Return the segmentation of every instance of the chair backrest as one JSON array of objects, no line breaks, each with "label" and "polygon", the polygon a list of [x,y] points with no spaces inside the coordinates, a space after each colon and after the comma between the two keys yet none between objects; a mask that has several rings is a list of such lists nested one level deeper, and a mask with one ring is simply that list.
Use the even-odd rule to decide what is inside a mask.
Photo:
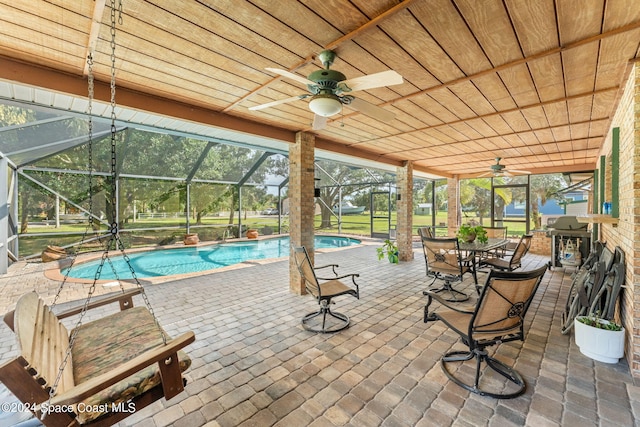
[{"label": "chair backrest", "polygon": [[604,246],[601,251],[600,255],[599,260],[600,261],[604,263],[604,268],[605,272],[609,271],[611,267],[614,262],[614,254],[608,247]]},{"label": "chair backrest", "polygon": [[317,298],[321,298],[321,289],[312,264],[306,248],[302,246],[303,247],[292,247],[294,258],[299,272],[305,284],[307,291]]},{"label": "chair backrest", "polygon": [[459,248],[459,243],[457,238],[434,238],[422,237],[422,243],[428,270],[430,271],[454,274],[462,274],[463,268],[462,263],[462,259]]},{"label": "chair backrest", "polygon": [[533,235],[531,234],[524,234],[521,239],[523,243],[524,243],[526,248],[525,255],[526,255],[531,247],[532,243]]},{"label": "chair backrest", "polygon": [[523,339],[524,318],[539,285],[547,269],[545,265],[535,270],[522,272],[510,272],[491,270],[482,289],[469,329],[469,336],[472,342],[483,339],[493,339],[508,334],[514,334],[512,339]]},{"label": "chair backrest", "polygon": [[531,245],[531,241],[532,235],[523,235],[517,245],[509,262],[512,268],[518,267],[521,263],[522,258],[526,255]]},{"label": "chair backrest", "polygon": [[433,227],[418,227],[418,233],[422,239],[422,237],[432,238],[435,238],[435,234],[432,228]]},{"label": "chair backrest", "polygon": [[[49,386],[53,386],[69,345],[69,332],[52,311],[44,303],[34,291],[23,295],[18,301],[14,313],[13,324],[21,356],[28,362],[30,370],[35,372],[38,377]],[[72,361],[68,359],[56,392],[61,393],[74,386]]]},{"label": "chair backrest", "polygon": [[507,227],[483,227],[486,232],[488,238],[497,238],[506,239],[507,237]]}]

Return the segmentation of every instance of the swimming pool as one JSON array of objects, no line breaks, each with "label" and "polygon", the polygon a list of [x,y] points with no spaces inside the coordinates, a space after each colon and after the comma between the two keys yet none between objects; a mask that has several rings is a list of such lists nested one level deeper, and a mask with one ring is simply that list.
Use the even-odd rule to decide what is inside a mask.
[{"label": "swimming pool", "polygon": [[[137,278],[148,278],[191,273],[216,269],[248,261],[289,256],[290,241],[288,236],[267,239],[242,241],[203,246],[192,246],[180,248],[154,250],[127,254]],[[315,249],[338,248],[360,244],[359,240],[351,238],[338,236],[315,236]],[[83,279],[94,279],[100,260],[95,260],[84,263],[74,265],[68,277]],[[117,275],[121,279],[131,279],[132,275],[126,262],[121,255],[110,257]],[[100,279],[116,279],[116,275],[106,262],[100,274]],[[65,274],[67,270],[62,270],[60,274]]]}]

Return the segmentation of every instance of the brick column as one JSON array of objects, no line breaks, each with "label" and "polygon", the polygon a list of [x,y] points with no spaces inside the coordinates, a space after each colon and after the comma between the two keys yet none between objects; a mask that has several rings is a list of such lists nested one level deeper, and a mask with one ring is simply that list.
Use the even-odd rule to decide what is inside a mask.
[{"label": "brick column", "polygon": [[[313,264],[314,258],[314,215],[315,209],[314,188],[315,184],[314,175],[314,156],[315,138],[313,134],[298,132],[296,136],[296,143],[289,149],[289,162],[290,166],[289,177],[289,204],[290,240],[292,246],[304,246],[307,250]],[[305,287],[297,269],[294,257],[290,256],[289,268],[290,274],[290,290],[294,293],[301,295],[306,293]]]},{"label": "brick column", "polygon": [[400,261],[408,261],[414,259],[414,253],[412,247],[412,231],[413,209],[413,199],[412,195],[413,183],[413,163],[407,160],[402,167],[397,167],[396,177],[397,195],[397,242]]},{"label": "brick column", "polygon": [[459,180],[457,176],[452,177],[454,178],[447,178],[447,185],[448,201],[447,212],[447,219],[448,235],[454,237],[461,223],[461,211],[459,201]]}]

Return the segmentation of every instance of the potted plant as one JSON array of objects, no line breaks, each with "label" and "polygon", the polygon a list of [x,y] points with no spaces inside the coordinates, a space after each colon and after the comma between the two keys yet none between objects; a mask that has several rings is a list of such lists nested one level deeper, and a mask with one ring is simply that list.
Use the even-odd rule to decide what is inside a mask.
[{"label": "potted plant", "polygon": [[395,242],[390,240],[391,239],[386,239],[384,242],[382,247],[377,248],[378,259],[380,260],[386,256],[390,263],[398,264],[398,248]]},{"label": "potted plant", "polygon": [[617,323],[600,318],[598,313],[588,316],[577,316],[574,321],[575,339],[576,345],[580,348],[581,353],[593,359],[606,363],[617,363],[620,358],[624,356],[625,336],[625,331],[623,327]]},{"label": "potted plant", "polygon": [[183,242],[186,245],[195,245],[199,243],[199,237],[197,233],[189,233],[184,235]]},{"label": "potted plant", "polygon": [[461,242],[473,242],[477,238],[479,242],[484,243],[488,241],[486,230],[480,225],[474,226],[470,224],[462,224],[458,230],[456,235]]}]

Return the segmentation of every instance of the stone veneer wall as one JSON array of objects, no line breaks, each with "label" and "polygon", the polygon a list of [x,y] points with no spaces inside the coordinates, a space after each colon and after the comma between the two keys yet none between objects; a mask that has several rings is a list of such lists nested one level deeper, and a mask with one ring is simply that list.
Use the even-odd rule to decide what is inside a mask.
[{"label": "stone veneer wall", "polygon": [[[315,185],[314,174],[314,158],[315,138],[313,134],[301,132],[296,135],[296,143],[289,149],[289,188],[290,210],[289,214],[290,228],[290,240],[292,245],[304,246],[307,250],[313,264],[314,258],[314,220],[315,206],[314,189]],[[297,294],[306,294],[306,289],[297,269],[294,257],[290,256],[289,263],[290,290]]]},{"label": "stone veneer wall", "polygon": [[[627,330],[627,343],[625,353],[634,379],[640,382],[640,309],[640,237],[640,179],[636,179],[640,174],[640,63],[635,63],[632,67],[628,79],[623,82],[623,90],[601,153],[608,160],[605,168],[611,170],[610,160],[612,149],[612,130],[617,127],[620,131],[619,146],[619,225],[600,224],[600,239],[604,241],[611,250],[617,245],[625,252],[626,266],[626,288],[622,292],[620,308],[617,317]],[[610,197],[611,175],[605,171],[605,194]]]},{"label": "stone veneer wall", "polygon": [[448,211],[447,218],[448,236],[455,236],[459,227],[461,224],[461,213],[459,203],[459,179],[456,177],[447,179]]},{"label": "stone veneer wall", "polygon": [[397,193],[400,198],[397,202],[397,219],[396,223],[397,229],[397,242],[400,261],[409,261],[414,258],[414,254],[412,244],[413,203],[413,163],[408,161],[401,167],[396,167],[396,179]]}]

